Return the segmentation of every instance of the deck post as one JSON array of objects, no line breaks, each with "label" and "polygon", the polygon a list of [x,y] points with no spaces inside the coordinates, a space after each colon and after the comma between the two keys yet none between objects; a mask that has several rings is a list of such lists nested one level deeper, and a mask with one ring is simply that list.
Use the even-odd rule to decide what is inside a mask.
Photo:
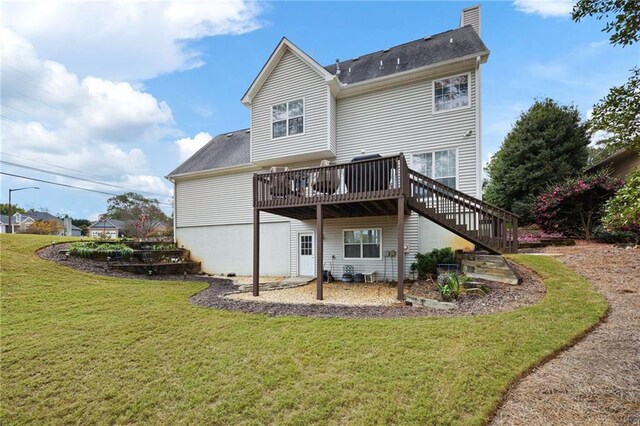
[{"label": "deck post", "polygon": [[258,208],[254,208],[253,221],[253,296],[259,296],[259,273],[260,245],[260,211]]},{"label": "deck post", "polygon": [[397,243],[397,300],[404,301],[404,232],[405,210],[405,196],[401,196],[397,198],[398,206]]},{"label": "deck post", "polygon": [[323,211],[322,204],[317,204],[316,211],[316,219],[317,223],[316,232],[316,257],[317,289],[317,300],[323,300]]}]

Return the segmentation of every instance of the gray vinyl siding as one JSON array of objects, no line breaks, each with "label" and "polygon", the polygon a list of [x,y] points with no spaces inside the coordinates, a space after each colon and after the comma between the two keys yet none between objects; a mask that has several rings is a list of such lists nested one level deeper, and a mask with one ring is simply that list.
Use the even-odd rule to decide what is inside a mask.
[{"label": "gray vinyl siding", "polygon": [[329,112],[328,116],[329,124],[329,143],[330,149],[333,153],[337,153],[336,127],[337,127],[336,121],[337,109],[337,103],[336,99],[327,87],[327,94],[329,101]]},{"label": "gray vinyl siding", "polygon": [[[301,160],[326,156],[331,153],[329,149],[329,122],[328,115],[329,103],[327,99],[327,86],[322,77],[291,52],[287,51],[261,88],[253,100],[251,108],[251,141],[252,147],[251,158],[253,162],[264,162],[276,163],[293,159]],[[281,103],[304,98],[304,134],[272,139],[272,106]]]},{"label": "gray vinyl siding", "polygon": [[[470,72],[470,107],[434,113],[432,109],[433,95],[433,79],[417,81],[412,83],[338,100],[337,107],[337,126],[338,162],[347,162],[365,150],[367,154],[393,155],[404,152],[409,162],[410,154],[458,148],[458,189],[473,196],[477,196],[478,156],[476,142],[476,80],[474,70],[461,70],[456,73],[440,76],[435,79]],[[474,131],[470,137],[462,136],[469,130]]]},{"label": "gray vinyl siding", "polygon": [[[253,223],[252,172],[244,172],[234,174],[206,177],[190,180],[176,182],[176,228],[185,227]],[[261,222],[289,221],[288,218],[261,212]]]},{"label": "gray vinyl siding", "polygon": [[[343,244],[343,229],[359,229],[382,228],[382,251],[397,250],[397,216],[380,217],[369,217],[326,219],[323,224],[324,234],[323,263],[326,269],[330,269],[333,260],[333,275],[338,279],[342,274],[345,265],[353,265],[357,273],[376,271],[376,279],[381,281],[384,277],[385,267],[385,260],[384,256],[380,259],[344,259]],[[405,276],[409,276],[410,266],[415,260],[415,255],[418,248],[418,216],[413,214],[405,219],[405,243],[409,248],[405,255]],[[291,276],[298,276],[298,234],[304,232],[316,232],[316,220],[300,221],[291,221],[291,243],[290,252]],[[386,277],[393,280],[397,279],[397,258],[386,258]],[[314,241],[314,255],[315,253],[315,239]]]}]

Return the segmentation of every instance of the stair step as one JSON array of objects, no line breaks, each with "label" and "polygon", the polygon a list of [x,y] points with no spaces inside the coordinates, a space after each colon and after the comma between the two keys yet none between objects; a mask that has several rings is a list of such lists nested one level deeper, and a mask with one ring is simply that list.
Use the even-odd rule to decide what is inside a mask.
[{"label": "stair step", "polygon": [[489,281],[501,282],[506,284],[515,285],[519,285],[519,279],[516,277],[504,277],[492,275],[476,273],[465,273],[465,275],[471,278],[482,279]]},{"label": "stair step", "polygon": [[470,260],[462,259],[462,265],[484,268],[495,269],[510,270],[508,266],[502,263],[489,262],[485,261],[474,260]]}]

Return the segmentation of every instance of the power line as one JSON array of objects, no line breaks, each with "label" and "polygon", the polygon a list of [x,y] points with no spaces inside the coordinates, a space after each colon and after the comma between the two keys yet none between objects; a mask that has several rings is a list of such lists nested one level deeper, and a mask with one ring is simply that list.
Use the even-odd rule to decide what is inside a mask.
[{"label": "power line", "polygon": [[140,191],[133,189],[107,183],[79,177],[74,176],[52,171],[30,166],[20,164],[11,162],[4,160],[0,160],[0,164],[1,163],[13,166],[46,173],[87,182],[111,187],[128,191],[140,192],[160,197],[164,197],[164,195],[144,191]]},{"label": "power line", "polygon": [[3,107],[11,109],[24,114],[29,115],[31,114],[20,109],[13,107],[10,106],[5,104],[1,104]]},{"label": "power line", "polygon": [[97,177],[98,178],[102,178],[103,176],[98,175],[79,170],[65,167],[50,163],[40,161],[31,159],[17,155],[8,153],[0,152],[0,155],[3,155],[17,158],[28,161],[45,165],[54,167],[79,173],[89,176]]},{"label": "power line", "polygon": [[[2,171],[0,171],[0,174],[15,177],[29,180],[44,183],[61,186],[69,188],[87,191],[101,194],[105,195],[114,196],[121,195],[118,194],[97,190],[70,185],[41,179],[25,176],[10,173]],[[169,206],[173,205],[168,203],[158,202],[160,204]]]},{"label": "power line", "polygon": [[37,98],[31,96],[20,91],[16,90],[15,89],[15,93],[16,93],[27,98],[44,105],[57,110],[58,109],[60,109],[56,106],[52,105]]}]

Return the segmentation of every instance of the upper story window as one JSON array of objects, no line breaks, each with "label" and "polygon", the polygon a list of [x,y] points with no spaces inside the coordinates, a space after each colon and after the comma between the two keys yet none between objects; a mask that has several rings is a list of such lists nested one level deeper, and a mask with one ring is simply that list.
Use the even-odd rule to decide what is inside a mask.
[{"label": "upper story window", "polygon": [[304,99],[299,99],[272,106],[272,138],[276,138],[304,133]]},{"label": "upper story window", "polygon": [[469,95],[469,74],[465,74],[434,81],[433,94],[434,92],[433,108],[434,112],[444,111],[454,109],[468,107],[470,102]]},{"label": "upper story window", "polygon": [[452,188],[456,188],[457,168],[456,149],[431,152],[417,154],[413,154],[411,158],[412,168],[418,172],[431,178]]}]

